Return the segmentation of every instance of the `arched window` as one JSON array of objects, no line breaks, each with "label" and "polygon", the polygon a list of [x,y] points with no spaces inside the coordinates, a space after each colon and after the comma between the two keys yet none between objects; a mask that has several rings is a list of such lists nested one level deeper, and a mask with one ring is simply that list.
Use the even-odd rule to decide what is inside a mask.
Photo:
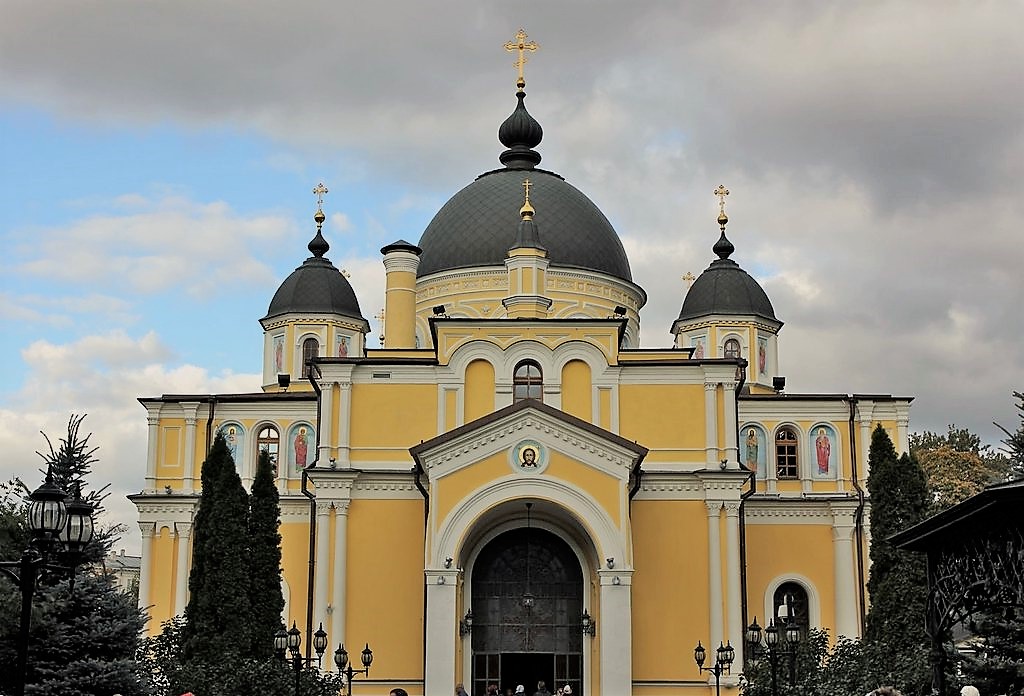
[{"label": "arched window", "polygon": [[775,443],[777,479],[797,479],[799,475],[798,444],[796,433],[789,427],[782,427],[776,432]]},{"label": "arched window", "polygon": [[271,426],[263,426],[258,432],[256,449],[257,463],[260,452],[267,451],[270,455],[272,465],[276,475],[280,440],[278,430]]},{"label": "arched window", "polygon": [[802,637],[806,637],[809,627],[808,595],[804,587],[797,582],[785,582],[776,589],[773,598],[773,611],[775,624],[780,630],[792,624],[794,624],[800,628]]},{"label": "arched window", "polygon": [[733,337],[724,342],[724,358],[733,358],[733,359],[741,357],[741,347],[739,341]]},{"label": "arched window", "polygon": [[543,389],[542,372],[539,364],[531,360],[527,360],[518,364],[515,369],[513,379],[513,403],[529,398],[543,401]]},{"label": "arched window", "polygon": [[311,367],[308,363],[319,355],[319,344],[317,338],[309,337],[304,340],[302,346],[302,355],[303,375],[307,377],[310,375]]}]

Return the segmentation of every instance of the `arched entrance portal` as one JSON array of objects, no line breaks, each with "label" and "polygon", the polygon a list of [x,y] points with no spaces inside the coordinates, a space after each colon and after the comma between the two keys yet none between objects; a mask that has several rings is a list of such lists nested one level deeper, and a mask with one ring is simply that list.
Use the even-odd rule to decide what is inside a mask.
[{"label": "arched entrance portal", "polygon": [[583,638],[580,622],[584,607],[584,587],[582,570],[577,556],[566,542],[546,530],[520,528],[500,534],[483,547],[474,564],[471,581],[473,627],[471,636],[473,694],[483,694],[490,683],[498,683],[501,691],[522,683],[532,695],[539,680],[545,681],[552,692],[556,685],[571,684],[574,693],[582,693]]}]

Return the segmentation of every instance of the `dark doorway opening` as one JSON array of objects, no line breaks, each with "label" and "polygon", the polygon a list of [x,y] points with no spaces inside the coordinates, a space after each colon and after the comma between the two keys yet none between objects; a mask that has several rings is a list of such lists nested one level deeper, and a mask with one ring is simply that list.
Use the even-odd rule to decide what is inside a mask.
[{"label": "dark doorway opening", "polygon": [[473,694],[483,694],[488,684],[498,683],[503,694],[506,688],[522,684],[528,696],[536,692],[538,681],[544,681],[550,692],[568,683],[576,694],[581,693],[584,638],[580,626],[583,609],[583,576],[578,557],[563,539],[543,529],[518,528],[499,535],[484,547],[474,564],[472,579],[472,607],[474,619],[471,642],[473,654]]}]

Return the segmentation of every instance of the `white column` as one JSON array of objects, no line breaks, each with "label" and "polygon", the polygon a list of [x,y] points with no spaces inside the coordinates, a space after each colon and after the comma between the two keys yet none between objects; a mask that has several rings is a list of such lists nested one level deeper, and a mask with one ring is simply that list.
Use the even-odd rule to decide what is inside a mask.
[{"label": "white column", "polygon": [[338,451],[337,464],[338,468],[350,468],[350,435],[351,413],[351,382],[342,382],[339,384],[340,390],[340,399],[339,412],[337,416],[337,427],[338,431],[337,440]]},{"label": "white column", "polygon": [[450,694],[454,692],[456,660],[456,642],[458,638],[456,608],[456,595],[458,576],[456,569],[427,569],[425,573],[426,589],[426,624],[425,676],[424,693],[431,696]]},{"label": "white column", "polygon": [[[600,670],[601,694],[632,694],[632,659],[631,570],[599,570],[600,592],[600,609],[597,630],[600,641]],[[591,640],[585,636],[584,651],[590,647],[585,643]]]},{"label": "white column", "polygon": [[854,510],[849,508],[833,508],[833,535],[836,635],[851,638],[859,638],[859,631],[857,610],[858,598],[854,560]]},{"label": "white column", "polygon": [[718,384],[711,382],[705,382],[705,408],[706,430],[705,438],[706,464],[708,468],[715,468],[718,464],[718,451],[717,406],[716,400]]},{"label": "white column", "polygon": [[347,609],[347,530],[348,512],[350,501],[335,501],[335,552],[333,574],[333,590],[331,624],[329,629],[331,644],[335,645],[345,641]]},{"label": "white column", "polygon": [[150,599],[149,595],[152,564],[152,540],[155,533],[155,524],[150,522],[139,522],[142,540],[139,587],[138,595],[139,607],[149,614]]},{"label": "white column", "polygon": [[316,538],[315,559],[316,567],[314,583],[314,625],[327,620],[329,561],[330,503],[317,501],[316,506]]},{"label": "white column", "polygon": [[739,461],[737,434],[738,427],[737,418],[737,407],[735,391],[737,383],[723,383],[724,412],[725,426],[725,456],[730,463]]},{"label": "white column", "polygon": [[180,522],[175,524],[178,540],[176,556],[175,601],[175,615],[183,615],[187,606],[188,592],[189,570],[191,556],[190,549],[190,540],[192,524],[188,522]]},{"label": "white column", "polygon": [[159,437],[159,416],[151,414],[147,416],[148,432],[147,464],[146,469],[145,492],[152,492],[156,490],[157,457]]},{"label": "white column", "polygon": [[186,425],[185,440],[185,450],[183,484],[184,492],[190,494],[196,490],[194,479],[195,457],[196,429],[198,403],[182,404],[185,411],[185,421]]},{"label": "white column", "polygon": [[742,654],[744,643],[744,629],[741,608],[742,603],[739,530],[739,513],[740,503],[735,501],[725,503],[726,521],[726,577],[728,615],[726,637],[738,654]]},{"label": "white column", "polygon": [[720,530],[720,512],[722,505],[721,501],[706,501],[708,520],[708,550],[709,572],[709,589],[708,602],[710,633],[709,651],[713,651],[724,640],[723,631],[723,609]]},{"label": "white column", "polygon": [[909,451],[909,442],[908,435],[909,417],[906,415],[902,415],[897,418],[897,436],[895,445],[897,452],[901,454]]},{"label": "white column", "polygon": [[319,450],[317,454],[317,467],[329,467],[331,463],[331,446],[335,429],[333,423],[333,381],[321,385],[320,416],[319,430],[317,434],[319,438]]}]

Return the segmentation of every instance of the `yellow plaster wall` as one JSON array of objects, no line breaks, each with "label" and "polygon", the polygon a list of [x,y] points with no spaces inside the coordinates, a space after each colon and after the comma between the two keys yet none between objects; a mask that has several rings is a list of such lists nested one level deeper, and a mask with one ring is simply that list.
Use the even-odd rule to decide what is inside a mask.
[{"label": "yellow plaster wall", "polygon": [[640,442],[650,449],[698,447],[703,453],[705,420],[704,405],[704,385],[645,385],[622,385],[619,389],[619,407],[620,433],[623,437]]},{"label": "yellow plaster wall", "polygon": [[615,525],[621,525],[620,505],[621,497],[624,493],[624,484],[618,479],[563,454],[549,450],[550,463],[544,475],[557,478],[571,483],[573,487],[593,497],[610,518]]},{"label": "yellow plaster wall", "polygon": [[[707,607],[708,590],[707,513],[702,501],[655,501],[633,501],[631,513],[633,541],[634,574],[632,580],[633,655],[633,679],[638,680],[663,680],[700,679],[692,657],[692,645],[702,636],[706,645],[710,631]],[[684,627],[687,634],[681,638],[679,633]]]},{"label": "yellow plaster wall", "polygon": [[423,675],[424,541],[423,500],[356,500],[352,501],[349,513],[347,578],[348,594],[346,633],[347,647],[354,656],[367,642],[374,651],[373,673],[394,678],[421,679]]},{"label": "yellow plaster wall", "polygon": [[290,615],[285,617],[289,626],[294,619],[302,626],[305,618],[308,580],[309,538],[308,514],[301,520],[289,517],[290,521],[280,524],[283,577],[287,583],[289,592],[288,603],[288,611]]},{"label": "yellow plaster wall", "polygon": [[438,520],[442,520],[452,511],[453,507],[461,503],[465,496],[500,478],[506,477],[512,473],[508,451],[502,451],[473,464],[460,469],[439,479],[432,493],[433,516]]},{"label": "yellow plaster wall", "polygon": [[487,360],[474,360],[467,365],[465,377],[464,412],[464,422],[468,422],[484,416],[494,411],[495,397],[495,373],[494,368]]},{"label": "yellow plaster wall", "polygon": [[763,619],[766,590],[769,582],[782,575],[798,574],[807,577],[813,584],[818,597],[821,626],[834,626],[834,566],[832,530],[830,525],[791,525],[747,525],[748,611],[750,622],[756,614],[762,626],[766,623]]},{"label": "yellow plaster wall", "polygon": [[160,428],[160,444],[156,476],[161,477],[178,477],[182,476],[185,423],[183,419],[163,419]]},{"label": "yellow plaster wall", "polygon": [[612,402],[610,389],[600,389],[599,393],[600,397],[600,406],[599,421],[598,425],[607,430],[611,430],[611,406]]},{"label": "yellow plaster wall", "polygon": [[399,446],[431,438],[437,434],[437,405],[436,386],[429,384],[375,384],[353,384],[350,443],[353,448]]},{"label": "yellow plaster wall", "polygon": [[151,616],[147,628],[151,635],[159,634],[163,622],[173,617],[174,609],[175,547],[174,532],[167,526],[158,527],[151,543],[151,563],[149,604],[154,605],[150,608]]},{"label": "yellow plaster wall", "polygon": [[562,410],[587,422],[591,422],[593,416],[591,371],[588,364],[580,360],[571,360],[565,364],[562,370],[561,380],[562,398]]}]

